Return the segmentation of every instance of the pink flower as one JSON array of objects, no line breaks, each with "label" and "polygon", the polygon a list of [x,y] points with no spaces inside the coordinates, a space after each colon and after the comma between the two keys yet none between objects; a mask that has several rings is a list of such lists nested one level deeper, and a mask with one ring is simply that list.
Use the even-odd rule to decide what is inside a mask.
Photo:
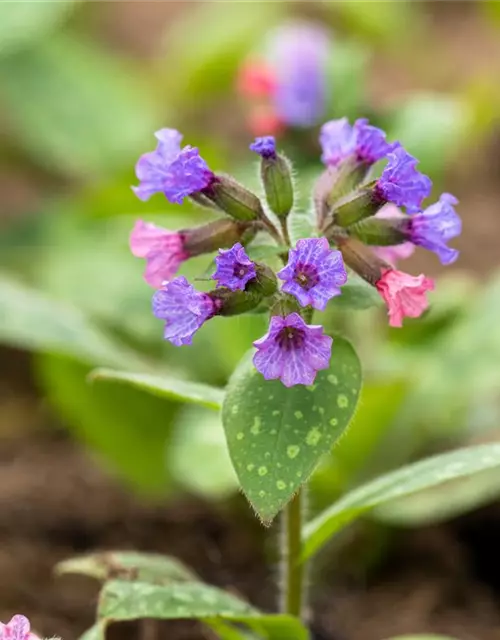
[{"label": "pink flower", "polygon": [[387,269],[382,272],[382,276],[376,284],[376,288],[387,305],[389,318],[389,325],[393,327],[401,327],[405,316],[415,318],[420,316],[428,307],[428,302],[426,296],[426,292],[434,289],[434,281],[422,275],[415,277],[400,271],[392,269]]},{"label": "pink flower", "polygon": [[160,288],[163,282],[171,280],[176,273],[181,263],[189,257],[184,247],[182,234],[169,231],[156,225],[138,220],[135,225],[130,235],[130,248],[134,256],[146,259],[147,264],[144,276],[145,281],[154,288]]},{"label": "pink flower", "polygon": [[[415,245],[410,242],[406,242],[399,245],[390,246],[372,247],[375,254],[380,258],[394,267],[397,265],[398,261],[409,258],[413,253],[415,249]],[[403,218],[405,216],[397,206],[391,203],[388,203],[377,213],[375,217],[385,219]]]},{"label": "pink flower", "polygon": [[14,615],[10,621],[6,624],[0,623],[0,640],[40,640],[37,636],[30,631],[30,622],[24,615]]}]

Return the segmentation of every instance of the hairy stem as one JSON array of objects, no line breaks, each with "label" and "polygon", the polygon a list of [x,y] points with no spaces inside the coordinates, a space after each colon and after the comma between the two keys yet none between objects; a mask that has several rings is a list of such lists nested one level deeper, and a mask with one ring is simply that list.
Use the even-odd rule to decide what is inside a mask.
[{"label": "hairy stem", "polygon": [[284,612],[299,618],[301,617],[303,605],[303,595],[304,567],[300,560],[301,548],[302,521],[303,509],[302,505],[303,497],[303,490],[301,488],[287,506],[284,513],[284,536],[282,554],[284,589],[282,608]]}]

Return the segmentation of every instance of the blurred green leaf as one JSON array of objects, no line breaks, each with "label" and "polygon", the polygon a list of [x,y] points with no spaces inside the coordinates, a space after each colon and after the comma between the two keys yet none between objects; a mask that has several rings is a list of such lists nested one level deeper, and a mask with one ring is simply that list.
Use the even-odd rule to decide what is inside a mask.
[{"label": "blurred green leaf", "polygon": [[[324,3],[325,7],[330,8],[332,12],[342,19],[346,26],[356,35],[380,44],[389,44],[401,41],[403,36],[408,37],[419,32],[419,16],[412,2],[381,2],[372,4],[367,2],[353,2],[349,0],[338,0],[333,3]],[[408,29],[408,24],[412,24],[412,30]]]},{"label": "blurred green leaf", "polygon": [[99,600],[98,613],[99,618],[108,618],[114,621],[147,618],[172,619],[187,618],[196,618],[200,619],[218,616],[229,619],[249,615],[258,615],[257,611],[249,604],[224,591],[211,586],[200,583],[180,583],[167,586],[157,585],[141,582],[128,582],[116,580],[106,582],[101,592]]},{"label": "blurred green leaf", "polygon": [[0,3],[0,57],[4,57],[18,49],[35,45],[41,38],[45,38],[63,22],[78,3],[78,0],[59,0],[51,2],[43,0],[4,1]]},{"label": "blurred green leaf", "polygon": [[29,350],[62,354],[74,357],[84,362],[96,364],[106,364],[112,366],[137,366],[140,370],[147,366],[141,358],[101,331],[84,314],[74,307],[64,304],[5,276],[0,276],[0,341],[6,344]]},{"label": "blurred green leaf", "polygon": [[167,450],[167,465],[178,485],[194,494],[209,498],[223,498],[235,492],[238,487],[238,482],[229,457],[224,432],[219,414],[196,407],[185,407],[181,412],[176,422],[172,443]]},{"label": "blurred green leaf", "polygon": [[157,396],[167,398],[181,402],[190,402],[202,405],[212,409],[220,409],[224,395],[224,390],[203,384],[159,375],[135,373],[124,371],[118,371],[107,369],[97,369],[91,373],[90,380],[94,382],[116,382],[138,388]]},{"label": "blurred green leaf", "polygon": [[[73,176],[92,174],[101,177],[136,161],[139,154],[155,146],[152,133],[158,124],[152,102],[135,72],[90,43],[80,39],[75,35],[58,35],[42,41],[35,49],[24,50],[0,60],[0,102],[8,118],[14,141],[20,145],[45,168],[49,167],[57,173]],[[53,7],[59,3],[44,3]]]},{"label": "blurred green leaf", "polygon": [[391,119],[391,123],[388,133],[389,139],[399,140],[410,153],[417,157],[421,164],[420,169],[434,177],[445,169],[449,160],[454,157],[456,152],[465,141],[470,125],[472,115],[465,102],[456,97],[437,94],[416,94],[395,109]]},{"label": "blurred green leaf", "polygon": [[143,618],[170,619],[189,618],[206,620],[209,625],[213,618],[246,625],[263,640],[308,640],[308,633],[298,619],[285,615],[271,615],[261,614],[249,604],[224,591],[211,586],[194,583],[177,584],[166,587],[137,582],[112,581],[105,584],[100,596],[98,614],[101,619],[109,619],[113,621],[142,619]]},{"label": "blurred green leaf", "polygon": [[93,553],[68,559],[57,564],[55,570],[58,575],[70,573],[82,574],[95,578],[100,581],[114,579],[166,584],[173,582],[198,581],[197,576],[177,559],[159,554],[130,551],[109,551],[105,552]]},{"label": "blurred green leaf", "polygon": [[407,527],[414,527],[434,524],[454,518],[478,508],[495,500],[500,496],[500,470],[494,469],[449,482],[443,486],[433,487],[410,496],[384,504],[374,510],[373,517],[378,520],[393,525]]},{"label": "blurred green leaf", "polygon": [[342,117],[355,118],[363,111],[366,89],[366,75],[368,68],[369,55],[366,47],[357,42],[344,40],[335,40],[332,55],[328,58],[326,71],[328,88],[325,120]]},{"label": "blurred green leaf", "polygon": [[244,358],[229,381],[222,411],[222,418],[231,458],[243,491],[252,505],[264,522],[270,522],[287,503],[300,486],[307,480],[321,458],[343,434],[355,409],[361,384],[361,370],[359,361],[351,344],[337,336],[334,340],[330,368],[319,372],[312,386],[297,385],[287,389],[279,380],[266,381],[255,369],[248,355]]},{"label": "blurred green leaf", "polygon": [[172,425],[179,406],[163,398],[158,398],[133,387],[124,388],[120,385],[112,384],[89,385],[87,381],[88,368],[72,361],[54,356],[45,356],[35,361],[37,378],[49,401],[58,411],[65,422],[81,440],[103,459],[111,469],[140,490],[160,495],[169,489],[170,475],[165,463],[165,450],[171,437]]},{"label": "blurred green leaf", "polygon": [[456,479],[472,475],[486,470],[500,467],[500,444],[491,444],[460,449],[419,461],[382,476],[349,492],[329,508],[307,524],[303,538],[303,560],[306,560],[319,551],[324,544],[344,527],[368,511],[384,503],[410,495],[427,488],[440,485]]},{"label": "blurred green leaf", "polygon": [[[185,18],[174,23],[172,30],[168,32],[168,59],[169,94],[175,100],[181,101],[204,100],[213,95],[232,88],[235,82],[238,68],[246,54],[255,46],[256,38],[260,38],[284,13],[286,9],[284,3],[263,2],[258,1],[250,3],[242,2],[200,4],[185,14]],[[196,43],[194,46],[192,34],[196,34]],[[172,65],[170,60],[176,60],[176,65]]]}]

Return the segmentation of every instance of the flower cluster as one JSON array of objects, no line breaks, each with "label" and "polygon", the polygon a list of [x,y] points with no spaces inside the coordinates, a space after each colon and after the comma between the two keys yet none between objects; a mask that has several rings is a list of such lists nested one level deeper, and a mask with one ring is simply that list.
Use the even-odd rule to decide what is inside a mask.
[{"label": "flower cluster", "polygon": [[283,25],[271,32],[263,53],[258,57],[252,57],[242,66],[238,79],[238,91],[252,107],[250,115],[250,126],[255,135],[262,135],[268,133],[276,134],[285,127],[308,127],[317,123],[324,115],[326,109],[327,89],[327,64],[333,44],[328,33],[320,24],[298,21]]},{"label": "flower cluster", "polygon": [[[153,314],[165,322],[164,338],[176,346],[191,345],[195,333],[211,318],[267,310],[271,316],[268,333],[255,342],[254,366],[267,379],[280,379],[285,386],[312,384],[318,371],[329,367],[333,341],[320,325],[310,324],[314,311],[324,311],[348,280],[346,266],[374,286],[387,306],[390,326],[401,327],[405,317],[416,318],[428,308],[426,293],[434,288],[434,282],[423,275],[415,277],[395,269],[395,261],[410,255],[416,245],[435,252],[443,264],[451,264],[459,253],[446,244],[461,232],[461,224],[454,208],[458,201],[450,194],[442,194],[438,201],[424,209],[423,202],[431,193],[431,180],[417,170],[417,161],[397,142],[389,143],[384,132],[361,118],[351,126],[345,118],[324,124],[319,137],[325,169],[315,189],[316,227],[313,237],[299,239],[292,247],[289,241],[288,216],[294,205],[294,190],[289,161],[277,150],[273,136],[258,137],[249,148],[261,157],[261,175],[266,203],[230,177],[213,173],[195,148],[180,148],[181,134],[168,128],[157,133],[158,149],[141,157],[136,169],[140,184],[134,191],[142,198],[161,191],[173,203],[188,197],[198,204],[216,209],[227,216],[193,229],[172,231],[138,220],[130,236],[131,253],[146,260],[145,280],[157,290],[153,296]],[[175,276],[181,264],[194,255],[215,253],[214,288],[208,292],[197,291],[184,276]],[[266,263],[252,259],[252,243],[257,233],[269,235],[284,266],[275,273]],[[380,161],[386,161],[379,178],[370,179],[371,166]]]},{"label": "flower cluster", "polygon": [[0,623],[0,640],[40,640],[37,636],[31,632],[29,619],[24,616],[19,614],[13,616],[7,624]]}]

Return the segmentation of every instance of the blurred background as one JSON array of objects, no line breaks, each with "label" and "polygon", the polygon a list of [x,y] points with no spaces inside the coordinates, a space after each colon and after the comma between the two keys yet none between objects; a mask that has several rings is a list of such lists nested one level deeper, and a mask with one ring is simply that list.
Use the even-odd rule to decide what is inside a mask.
[{"label": "blurred background", "polygon": [[[173,206],[159,195],[142,204],[131,191],[137,157],[155,146],[153,132],[164,126],[179,128],[213,168],[230,172],[252,188],[257,184],[256,166],[247,148],[255,133],[274,132],[294,161],[304,202],[321,167],[317,139],[320,124],[331,118],[365,116],[407,147],[435,183],[434,200],[443,189],[456,194],[464,224],[458,263],[444,270],[433,256],[419,250],[405,264],[403,270],[437,277],[430,313],[400,330],[388,330],[383,310],[334,308],[328,320],[352,339],[365,367],[365,383],[361,403],[350,431],[312,479],[311,512],[324,507],[361,481],[426,455],[462,445],[500,439],[500,283],[498,238],[500,219],[500,2],[165,2],[0,1],[0,555],[0,621],[24,612],[40,634],[74,640],[94,621],[97,585],[79,578],[53,578],[52,566],[64,557],[97,549],[139,549],[178,555],[208,581],[242,594],[264,609],[274,608],[275,534],[261,528],[237,490],[218,415],[208,409],[171,402],[118,383],[88,383],[87,374],[98,365],[134,371],[154,371],[222,386],[252,340],[264,334],[265,319],[255,315],[206,324],[190,349],[176,349],[162,341],[162,326],[150,313],[151,290],[142,279],[143,264],[128,253],[128,235],[137,217],[174,229],[197,223],[207,215],[187,205]],[[376,640],[401,633],[435,631],[466,640],[491,640],[500,638],[499,474],[490,472],[385,506],[347,532],[321,556],[314,571],[316,586],[311,600],[318,637],[327,640]],[[307,20],[325,34],[328,52],[325,76],[326,100],[316,119],[305,127],[283,119],[253,73],[275,63],[285,24]],[[205,637],[195,623],[169,623],[169,640],[192,640]],[[190,261],[183,272],[197,278],[206,272],[208,257]],[[139,638],[137,627],[121,626],[117,638]]]}]

